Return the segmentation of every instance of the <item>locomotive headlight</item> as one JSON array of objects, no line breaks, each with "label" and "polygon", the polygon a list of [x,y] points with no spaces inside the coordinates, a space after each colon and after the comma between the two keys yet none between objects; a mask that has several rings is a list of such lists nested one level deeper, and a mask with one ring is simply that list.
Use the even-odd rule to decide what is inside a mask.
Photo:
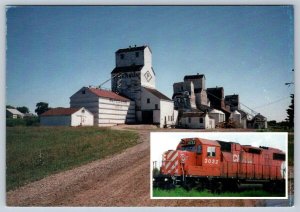
[{"label": "locomotive headlight", "polygon": [[164,181],[167,182],[168,180],[168,178],[165,178]]}]

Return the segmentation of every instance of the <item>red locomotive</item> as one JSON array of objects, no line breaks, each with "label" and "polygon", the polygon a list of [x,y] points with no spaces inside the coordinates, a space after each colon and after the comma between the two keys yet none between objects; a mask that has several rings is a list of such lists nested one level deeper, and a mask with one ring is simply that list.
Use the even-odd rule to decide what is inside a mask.
[{"label": "red locomotive", "polygon": [[285,161],[285,153],[279,149],[261,146],[259,148],[248,145],[242,145],[238,143],[215,140],[211,140],[200,138],[183,138],[179,143],[176,150],[168,150],[163,154],[162,165],[160,168],[160,174],[154,177],[154,187],[171,188],[178,184],[183,186],[187,189],[196,188],[200,190],[206,188],[219,192],[225,188],[232,190],[238,189],[241,185],[250,184],[260,185],[267,189],[279,189],[284,192],[286,172]]}]

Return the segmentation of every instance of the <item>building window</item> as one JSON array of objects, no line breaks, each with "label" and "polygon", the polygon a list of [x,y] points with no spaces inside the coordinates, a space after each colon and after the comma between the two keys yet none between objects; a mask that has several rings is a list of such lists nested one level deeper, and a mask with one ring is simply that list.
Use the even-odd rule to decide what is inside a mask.
[{"label": "building window", "polygon": [[207,147],[207,156],[211,157],[215,157],[216,153],[215,147]]},{"label": "building window", "polygon": [[188,122],[191,123],[191,117],[188,117]]},{"label": "building window", "polygon": [[158,104],[155,104],[155,109],[158,110]]},{"label": "building window", "polygon": [[123,59],[125,58],[125,55],[124,54],[120,54],[120,58]]},{"label": "building window", "polygon": [[85,113],[85,112],[84,108],[81,112],[84,113]]},{"label": "building window", "polygon": [[135,56],[138,57],[139,57],[139,52],[135,52]]},{"label": "building window", "polygon": [[199,118],[199,122],[202,123],[203,123],[203,118]]},{"label": "building window", "polygon": [[82,94],[85,94],[85,90],[82,90]]},{"label": "building window", "polygon": [[147,98],[147,103],[150,103],[150,98]]}]

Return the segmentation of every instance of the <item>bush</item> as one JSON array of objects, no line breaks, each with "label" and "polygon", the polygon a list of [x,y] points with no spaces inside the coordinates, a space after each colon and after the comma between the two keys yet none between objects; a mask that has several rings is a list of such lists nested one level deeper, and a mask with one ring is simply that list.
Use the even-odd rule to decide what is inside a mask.
[{"label": "bush", "polygon": [[153,172],[153,177],[158,176],[160,174],[160,170],[159,169],[155,167],[156,168],[153,168],[152,174]]},{"label": "bush", "polygon": [[24,117],[24,119],[19,119],[7,118],[6,121],[6,125],[7,127],[24,126],[39,126],[39,118],[35,116],[31,117]]},{"label": "bush", "polygon": [[35,116],[31,116],[33,117],[25,117],[24,119],[26,123],[26,126],[39,126],[40,124],[40,122],[39,117]]},{"label": "bush", "polygon": [[6,121],[6,126],[9,127],[22,126],[26,126],[26,121],[23,119],[19,119],[7,118]]}]

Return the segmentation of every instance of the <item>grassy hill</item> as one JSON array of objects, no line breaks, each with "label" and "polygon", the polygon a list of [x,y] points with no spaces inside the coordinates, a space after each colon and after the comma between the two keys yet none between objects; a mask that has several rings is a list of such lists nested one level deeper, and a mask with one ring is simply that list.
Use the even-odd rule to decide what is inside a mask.
[{"label": "grassy hill", "polygon": [[118,153],[127,148],[136,145],[138,141],[138,134],[134,132],[112,130],[107,128],[91,127],[74,128],[68,127],[8,127],[6,133],[7,140],[6,143],[6,191],[10,190],[36,180],[38,180],[48,175],[72,168],[110,155]]}]

